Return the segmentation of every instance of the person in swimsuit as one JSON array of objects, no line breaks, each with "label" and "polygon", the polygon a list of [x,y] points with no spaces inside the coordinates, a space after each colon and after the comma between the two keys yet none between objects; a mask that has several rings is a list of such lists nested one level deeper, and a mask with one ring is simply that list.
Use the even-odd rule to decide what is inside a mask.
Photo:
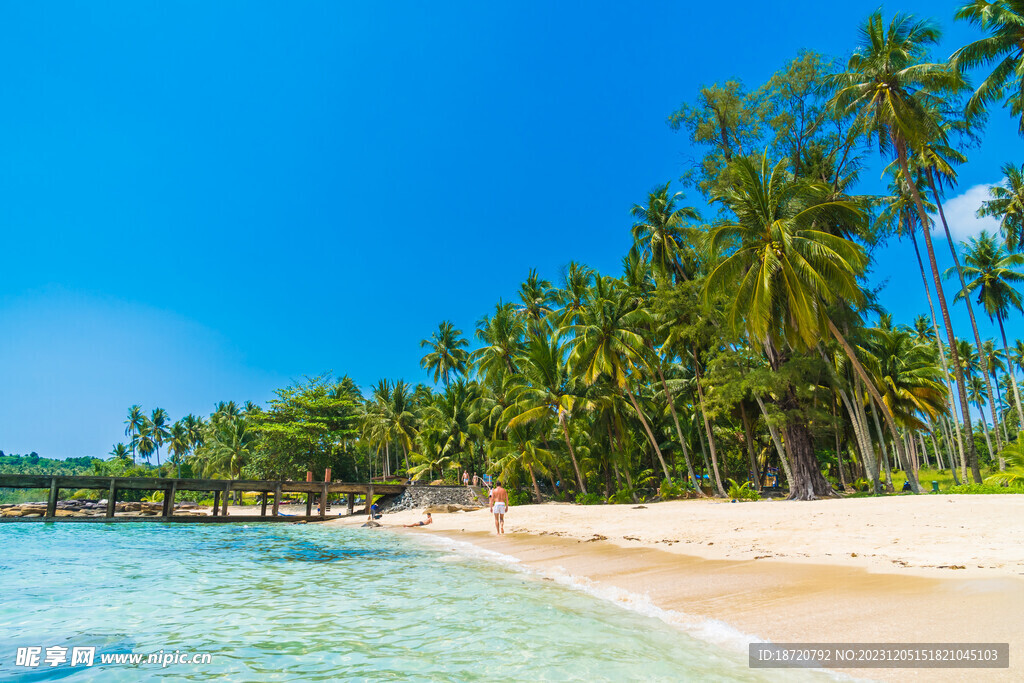
[{"label": "person in swimsuit", "polygon": [[496,530],[498,535],[504,534],[504,516],[508,509],[508,499],[507,492],[499,481],[490,493],[489,504],[490,510],[494,514]]},{"label": "person in swimsuit", "polygon": [[428,525],[432,523],[432,518],[431,513],[426,513],[426,520],[417,522],[412,524],[408,524],[402,525],[405,527],[417,527],[424,526]]}]

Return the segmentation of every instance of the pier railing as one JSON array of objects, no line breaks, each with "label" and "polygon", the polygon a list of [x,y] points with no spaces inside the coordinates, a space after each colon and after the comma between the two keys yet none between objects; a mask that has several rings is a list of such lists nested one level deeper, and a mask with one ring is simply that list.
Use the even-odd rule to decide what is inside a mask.
[{"label": "pier railing", "polygon": [[[346,494],[349,515],[353,513],[356,494],[365,496],[365,509],[368,514],[375,496],[397,496],[405,490],[406,485],[373,483],[246,480],[219,480],[130,477],[20,475],[0,474],[0,488],[33,489],[49,489],[44,516],[0,517],[0,522],[17,521],[99,521],[224,522],[277,521],[318,521],[326,518],[328,503],[332,494]],[[60,489],[91,489],[106,492],[105,515],[88,517],[56,516]],[[127,490],[159,490],[164,492],[161,515],[116,517],[117,492]],[[179,491],[213,492],[214,502],[211,515],[175,515],[174,500]],[[228,496],[233,491],[261,493],[260,515],[228,515]],[[279,510],[283,494],[306,494],[306,515],[280,515]],[[318,516],[313,514],[314,496],[321,502]],[[273,496],[271,514],[267,515],[268,499]]]}]

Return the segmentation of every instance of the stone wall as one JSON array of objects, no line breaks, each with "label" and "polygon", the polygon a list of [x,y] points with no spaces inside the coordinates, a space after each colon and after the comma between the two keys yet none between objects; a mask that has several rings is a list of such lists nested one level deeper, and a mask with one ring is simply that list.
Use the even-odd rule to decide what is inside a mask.
[{"label": "stone wall", "polygon": [[434,506],[446,505],[478,506],[487,504],[487,495],[486,490],[463,486],[410,486],[401,494],[382,508],[383,513],[396,512],[413,509],[421,509]]}]

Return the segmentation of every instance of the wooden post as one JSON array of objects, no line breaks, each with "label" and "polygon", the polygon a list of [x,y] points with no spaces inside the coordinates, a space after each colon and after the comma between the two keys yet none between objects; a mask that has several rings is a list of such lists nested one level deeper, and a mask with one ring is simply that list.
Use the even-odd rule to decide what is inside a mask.
[{"label": "wooden post", "polygon": [[332,468],[328,467],[325,470],[325,474],[324,481],[330,483],[331,481],[331,469]]},{"label": "wooden post", "polygon": [[47,505],[46,517],[55,518],[56,506],[58,493],[57,478],[52,476]]},{"label": "wooden post", "polygon": [[354,512],[355,494],[351,493],[347,493],[347,514],[351,516]]},{"label": "wooden post", "polygon": [[320,510],[320,518],[325,518],[326,517],[328,501],[328,485],[325,481],[322,486],[322,490]]},{"label": "wooden post", "polygon": [[262,491],[261,494],[261,507],[260,516],[266,516],[267,502],[267,498],[270,492]]},{"label": "wooden post", "polygon": [[229,481],[225,486],[221,512],[223,516],[228,516],[229,512],[228,508],[230,495],[229,495],[232,489],[232,485]]},{"label": "wooden post", "polygon": [[306,474],[306,482],[309,483],[313,481],[313,472],[311,471],[307,471]]},{"label": "wooden post", "polygon": [[307,492],[306,511],[306,516],[308,517],[312,516],[312,508],[313,496],[312,492]]},{"label": "wooden post", "polygon": [[279,481],[275,486],[274,497],[274,501],[273,505],[272,514],[275,517],[279,516],[279,507],[281,496],[281,485]]},{"label": "wooden post", "polygon": [[106,511],[106,518],[112,518],[115,516],[116,504],[116,478],[111,478],[108,493],[108,499]]},{"label": "wooden post", "polygon": [[371,508],[373,500],[373,487],[372,483],[368,485],[367,492],[365,498],[365,511],[367,515],[372,515]]},{"label": "wooden post", "polygon": [[212,516],[216,517],[218,515],[218,511],[220,500],[220,490],[214,490],[214,502],[213,507]]},{"label": "wooden post", "polygon": [[164,508],[164,516],[169,518],[173,516],[174,510],[174,501],[177,491],[177,480],[173,480],[168,490],[165,491]]}]

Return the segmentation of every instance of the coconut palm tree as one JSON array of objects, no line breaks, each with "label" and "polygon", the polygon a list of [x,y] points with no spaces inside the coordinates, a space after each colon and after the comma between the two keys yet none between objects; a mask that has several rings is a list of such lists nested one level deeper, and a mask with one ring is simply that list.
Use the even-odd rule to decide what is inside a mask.
[{"label": "coconut palm tree", "polygon": [[579,323],[579,315],[586,303],[594,277],[594,271],[584,265],[574,262],[570,262],[563,273],[561,287],[554,291],[554,300],[560,308],[558,312],[558,325],[562,326]]},{"label": "coconut palm tree", "polygon": [[155,449],[157,463],[157,467],[160,467],[159,447],[167,440],[170,435],[169,428],[169,418],[166,411],[161,408],[157,408],[152,411],[149,421],[151,432],[151,436]]},{"label": "coconut palm tree", "polygon": [[1005,104],[1009,106],[1013,115],[1019,117],[1019,133],[1024,136],[1024,0],[972,0],[960,8],[954,17],[965,20],[987,33],[986,37],[973,42],[956,51],[950,60],[961,70],[979,67],[992,67],[992,71],[978,87],[967,103],[966,111],[970,117],[978,116],[989,103],[1005,98]]},{"label": "coconut palm tree", "polygon": [[640,406],[631,385],[647,366],[648,346],[638,330],[650,329],[650,315],[645,309],[637,308],[629,289],[617,285],[607,276],[596,279],[592,298],[582,312],[580,323],[565,328],[572,336],[572,349],[569,359],[569,366],[585,385],[590,386],[605,378],[615,391],[628,397],[656,453],[666,479],[671,477],[659,445]]},{"label": "coconut palm tree", "polygon": [[[1004,322],[1010,309],[1023,310],[1021,296],[1013,284],[1024,280],[1024,275],[1017,271],[1024,263],[1024,255],[1006,253],[987,232],[983,231],[979,237],[970,239],[966,245],[964,274],[969,280],[963,292],[957,296],[976,293],[978,302],[991,319],[995,320],[999,327],[1006,357],[1011,355],[1005,331]],[[1011,373],[1018,414],[1019,424],[1024,425],[1024,414],[1021,409],[1019,391],[1016,380],[1015,373]]]},{"label": "coconut palm tree", "polygon": [[[830,84],[836,89],[831,103],[839,115],[855,115],[866,123],[867,129],[882,151],[893,150],[903,177],[910,179],[909,159],[927,142],[945,139],[946,132],[934,113],[945,96],[959,92],[965,87],[961,75],[947,64],[926,63],[929,48],[938,44],[941,33],[931,22],[914,20],[911,16],[897,14],[886,28],[880,11],[875,11],[861,29],[860,43],[848,62],[846,71],[835,76]],[[971,424],[964,379],[955,354],[956,341],[929,230],[923,232],[948,342],[952,350],[964,425]],[[908,186],[921,225],[930,225],[917,185],[909,181]],[[980,484],[981,476],[972,440],[967,441],[973,478]]]},{"label": "coconut palm tree", "polygon": [[171,454],[171,460],[176,466],[177,477],[181,478],[181,465],[182,459],[188,455],[191,449],[191,444],[188,431],[183,421],[179,420],[172,425],[169,431],[168,444],[168,448]]},{"label": "coconut palm tree", "polygon": [[525,282],[521,283],[519,296],[522,303],[519,307],[519,314],[526,318],[531,329],[539,331],[543,320],[553,312],[554,292],[550,281],[540,278],[536,270],[531,269]]},{"label": "coconut palm tree", "polygon": [[152,427],[151,423],[147,417],[143,416],[143,422],[136,436],[136,445],[140,456],[144,458],[148,464],[153,453],[156,448],[152,433]]},{"label": "coconut palm tree", "polygon": [[647,206],[636,204],[630,209],[635,221],[632,228],[633,252],[639,254],[650,263],[656,274],[679,281],[691,279],[695,258],[692,248],[694,229],[688,226],[688,221],[699,221],[699,214],[693,207],[676,205],[683,196],[680,192],[669,195],[670,182],[649,192]]},{"label": "coconut palm tree", "polygon": [[[757,165],[747,158],[737,159],[732,166],[736,184],[713,200],[725,204],[737,218],[712,228],[709,245],[713,253],[728,252],[705,280],[705,301],[724,292],[733,292],[725,312],[727,327],[746,334],[752,342],[764,347],[773,371],[780,370],[787,349],[804,350],[816,348],[827,330],[838,341],[877,404],[892,434],[902,461],[906,461],[894,419],[848,341],[828,316],[826,307],[842,300],[858,307],[865,299],[857,281],[868,261],[863,249],[850,240],[816,229],[821,222],[865,220],[862,212],[849,201],[827,200],[833,189],[820,183],[794,181],[786,171],[786,160],[771,166],[766,152]],[[805,500],[834,493],[822,475],[814,453],[810,428],[802,421],[790,420],[786,427],[786,441],[793,469],[790,498]],[[793,384],[789,384],[782,404],[785,411],[795,410],[799,404]]]},{"label": "coconut palm tree", "polygon": [[125,431],[125,435],[130,437],[132,463],[135,463],[136,441],[136,436],[140,433],[145,421],[145,416],[140,405],[135,404],[130,407],[127,418],[124,423],[126,426]]},{"label": "coconut palm tree", "polygon": [[428,339],[421,340],[420,347],[428,347],[432,350],[421,359],[421,367],[434,372],[434,383],[441,379],[447,389],[451,375],[465,375],[467,369],[468,353],[465,349],[468,345],[468,341],[461,336],[462,332],[454,327],[450,321],[444,321],[439,324],[438,330]]},{"label": "coconut palm tree", "polygon": [[470,355],[470,360],[478,376],[484,377],[491,381],[500,381],[500,377],[505,373],[516,374],[515,358],[521,350],[526,329],[524,318],[518,314],[513,304],[499,301],[496,305],[493,315],[484,317],[477,321],[476,338],[483,345]]},{"label": "coconut palm tree", "polygon": [[983,202],[977,212],[978,217],[991,216],[1000,219],[1000,230],[1008,250],[1018,252],[1024,249],[1024,165],[1018,168],[1008,162],[1001,169],[1005,179],[1003,184],[996,184],[989,188],[990,199]]},{"label": "coconut palm tree", "polygon": [[554,417],[561,429],[570,457],[580,492],[586,494],[587,488],[570,438],[569,421],[575,409],[587,403],[585,398],[575,389],[565,361],[566,345],[555,334],[548,337],[531,335],[521,359],[522,373],[516,386],[510,394],[514,402],[506,411],[507,429],[516,429],[521,425],[530,424]]}]

